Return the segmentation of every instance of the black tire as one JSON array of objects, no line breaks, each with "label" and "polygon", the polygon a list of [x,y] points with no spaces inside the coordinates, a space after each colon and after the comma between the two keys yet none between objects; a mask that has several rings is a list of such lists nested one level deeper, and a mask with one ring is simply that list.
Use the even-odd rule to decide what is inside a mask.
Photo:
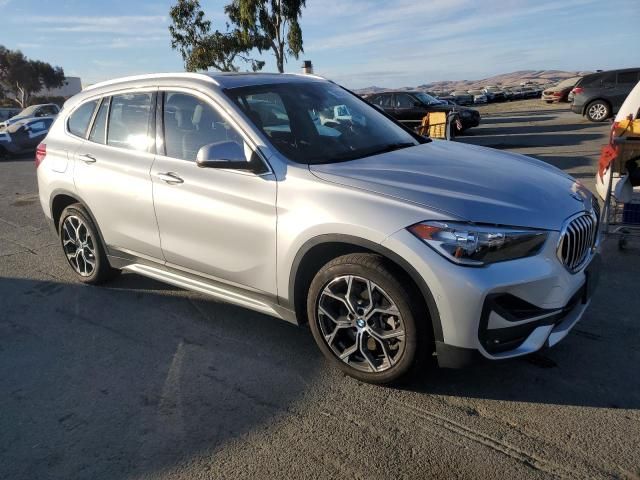
[{"label": "black tire", "polygon": [[592,122],[602,122],[606,120],[611,117],[611,107],[606,101],[602,100],[594,100],[588,104],[585,110],[585,114],[588,120]]},{"label": "black tire", "polygon": [[[416,299],[410,296],[417,293],[407,289],[407,282],[401,282],[381,256],[373,254],[355,253],[339,257],[329,262],[317,273],[310,286],[307,299],[307,313],[312,333],[317,344],[324,355],[346,374],[364,382],[379,384],[395,383],[407,376],[415,365],[420,363],[429,344],[425,326],[416,324],[416,320],[419,316]],[[349,355],[346,362],[340,359],[334,349],[339,347],[336,334],[333,332],[333,340],[327,340],[322,330],[324,326],[334,321],[331,316],[319,312],[320,302],[336,300],[324,294],[325,290],[352,276],[354,284],[365,279],[379,292],[371,295],[385,301],[390,299],[399,314],[395,320],[393,315],[388,315],[384,321],[383,313],[373,314],[369,317],[361,313],[347,314],[350,310],[345,301],[337,302],[338,308],[342,308],[342,316],[335,315],[342,322],[349,322],[349,315],[363,318],[351,318],[353,325],[343,328],[340,332],[346,345],[356,345],[359,338],[367,340],[359,342],[367,353],[361,353],[362,349]],[[387,344],[367,332],[374,331],[374,326],[380,333],[380,327],[386,332],[404,332],[401,339],[391,339]],[[361,362],[354,361],[353,364],[374,365],[380,359],[379,371],[365,371],[348,363],[354,355],[356,359],[363,358]],[[388,323],[398,322],[392,330],[384,330]],[[374,299],[370,299],[368,308],[373,309],[375,305]],[[373,357],[373,362],[367,362],[365,357]],[[364,325],[355,326],[359,322],[365,322]],[[355,296],[350,296],[349,305]],[[328,341],[331,341],[334,347],[329,346]],[[365,295],[365,290],[361,290],[361,295]],[[357,300],[358,305],[365,300]],[[390,360],[395,350],[395,357]],[[345,347],[344,352],[350,349]]]},{"label": "black tire", "polygon": [[[88,284],[97,285],[113,278],[121,272],[111,267],[109,263],[97,228],[84,207],[77,202],[65,208],[60,217],[58,228],[62,249],[66,259],[79,281]],[[81,249],[77,236],[87,245]],[[70,257],[71,251],[76,248],[75,259]],[[76,235],[75,241],[71,241],[71,236],[77,233],[77,231],[81,232]],[[72,227],[79,224],[76,230]]]}]

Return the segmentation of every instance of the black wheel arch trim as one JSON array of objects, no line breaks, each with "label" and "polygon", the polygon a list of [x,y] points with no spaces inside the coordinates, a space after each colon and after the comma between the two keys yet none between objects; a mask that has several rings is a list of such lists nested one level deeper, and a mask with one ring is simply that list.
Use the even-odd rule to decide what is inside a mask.
[{"label": "black wheel arch trim", "polygon": [[339,243],[351,245],[358,247],[364,248],[387,258],[395,263],[407,273],[418,287],[426,303],[434,334],[434,341],[444,341],[441,321],[436,303],[432,293],[430,289],[424,280],[413,266],[406,260],[396,253],[378,243],[358,237],[344,234],[324,234],[312,238],[306,241],[298,251],[294,259],[290,272],[288,290],[288,303],[294,311],[296,303],[295,294],[296,280],[301,262],[307,253],[313,248],[322,244]]},{"label": "black wheel arch trim", "polygon": [[99,225],[91,210],[87,204],[77,193],[62,189],[55,189],[51,194],[49,201],[49,211],[53,225],[52,226],[58,235],[60,235],[59,226],[55,224],[55,220],[53,217],[53,202],[57,196],[62,195],[75,199],[77,203],[81,204],[89,216],[97,231],[100,240],[104,248],[106,256],[109,254],[109,249],[104,239]]}]

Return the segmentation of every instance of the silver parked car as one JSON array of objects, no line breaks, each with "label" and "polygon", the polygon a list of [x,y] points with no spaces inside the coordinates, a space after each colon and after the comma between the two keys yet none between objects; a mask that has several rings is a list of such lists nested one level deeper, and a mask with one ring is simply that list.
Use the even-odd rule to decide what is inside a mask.
[{"label": "silver parked car", "polygon": [[39,104],[30,106],[19,112],[19,113],[0,123],[0,129],[6,128],[15,123],[30,119],[45,117],[54,117],[59,113],[60,109],[57,104]]},{"label": "silver parked car", "polygon": [[364,381],[379,383],[396,381],[434,351],[441,366],[460,366],[481,358],[495,360],[524,355],[560,342],[586,311],[597,276],[597,205],[586,188],[556,168],[521,155],[450,142],[424,139],[336,84],[314,76],[263,74],[165,74],[122,79],[94,85],[69,100],[35,155],[41,206],[58,235],[66,259],[80,281],[97,285],[124,269],[299,324],[308,323],[321,352],[348,374]]}]

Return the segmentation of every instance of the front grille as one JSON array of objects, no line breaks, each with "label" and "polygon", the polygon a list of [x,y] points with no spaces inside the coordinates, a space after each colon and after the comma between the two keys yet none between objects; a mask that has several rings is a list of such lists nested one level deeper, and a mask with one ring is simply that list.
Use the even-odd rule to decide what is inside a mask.
[{"label": "front grille", "polygon": [[596,242],[598,222],[595,211],[593,214],[589,213],[583,213],[573,218],[563,228],[557,250],[558,258],[569,271],[573,273],[577,272],[587,261]]}]

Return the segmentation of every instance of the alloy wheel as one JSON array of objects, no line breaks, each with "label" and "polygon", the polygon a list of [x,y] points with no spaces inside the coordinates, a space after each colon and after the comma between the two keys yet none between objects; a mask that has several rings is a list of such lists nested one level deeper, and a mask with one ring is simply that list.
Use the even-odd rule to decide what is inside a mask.
[{"label": "alloy wheel", "polygon": [[345,275],[333,279],[324,287],[319,298],[317,308],[319,327],[325,342],[338,359],[359,371],[379,373],[390,369],[401,359],[405,349],[405,328],[403,319],[397,306],[388,294],[377,284],[363,277],[351,275]]},{"label": "alloy wheel", "polygon": [[588,113],[590,117],[595,120],[604,120],[607,114],[607,109],[605,105],[601,103],[596,103],[589,107]]},{"label": "alloy wheel", "polygon": [[85,223],[77,216],[72,215],[65,218],[62,227],[62,241],[63,249],[69,263],[78,274],[84,277],[88,277],[92,275],[95,270],[96,260],[96,255],[95,244],[90,232]]}]

